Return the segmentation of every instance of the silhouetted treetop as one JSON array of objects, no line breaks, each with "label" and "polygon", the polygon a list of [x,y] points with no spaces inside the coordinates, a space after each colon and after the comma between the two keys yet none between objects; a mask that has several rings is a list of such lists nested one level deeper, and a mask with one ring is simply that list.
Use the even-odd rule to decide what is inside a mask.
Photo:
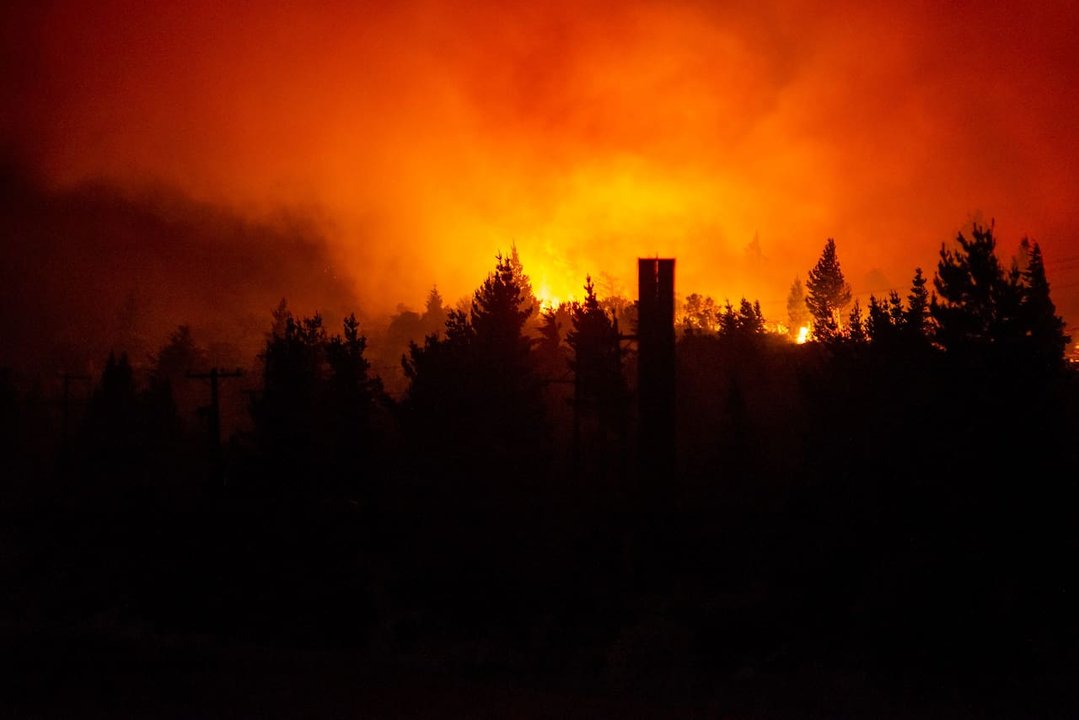
[{"label": "silhouetted treetop", "polygon": [[916,268],[906,306],[898,292],[894,290],[889,291],[885,299],[879,299],[871,294],[864,324],[865,335],[876,347],[892,351],[900,348],[913,349],[928,347],[928,335],[932,319],[929,315],[930,296],[925,287],[927,281],[920,268]]},{"label": "silhouetted treetop", "polygon": [[839,329],[839,313],[851,303],[851,290],[844,277],[837,254],[834,239],[829,238],[815,267],[810,270],[806,286],[807,291],[806,305],[813,319],[813,334],[817,340],[828,340],[835,337]]},{"label": "silhouetted treetop", "polygon": [[188,325],[180,325],[170,336],[168,341],[152,359],[153,371],[156,378],[174,380],[190,371],[203,371],[207,363],[207,355],[206,350],[197,344]]},{"label": "silhouetted treetop", "polygon": [[274,313],[274,323],[260,357],[263,362],[262,392],[252,399],[250,408],[255,425],[255,439],[263,458],[277,478],[287,481],[288,491],[312,498],[355,492],[363,462],[370,460],[363,453],[376,445],[371,436],[373,412],[382,395],[381,381],[370,374],[370,366],[365,357],[366,342],[353,313],[342,322],[342,334],[327,334],[321,315],[296,318],[283,302]]},{"label": "silhouetted treetop", "polygon": [[863,316],[860,304],[856,299],[849,315],[846,337],[852,342],[858,344],[863,343],[867,341],[867,334],[863,320]]},{"label": "silhouetted treetop", "polygon": [[1026,256],[1026,267],[1021,272],[1023,291],[1021,314],[1024,329],[1032,345],[1033,351],[1040,357],[1051,363],[1060,363],[1066,347],[1071,338],[1065,334],[1065,324],[1062,318],[1057,315],[1055,305],[1050,296],[1050,288],[1045,273],[1044,262],[1040,246],[1024,237],[1020,245],[1021,252]]},{"label": "silhouetted treetop", "polygon": [[436,332],[442,330],[448,317],[448,312],[442,296],[438,290],[437,286],[433,286],[425,302],[425,310],[421,318],[422,326],[425,334]]},{"label": "silhouetted treetop", "polygon": [[523,289],[509,260],[499,254],[495,271],[490,274],[475,294],[471,306],[471,324],[475,333],[476,342],[483,346],[485,350],[502,355],[527,355],[529,340],[522,335],[525,322],[533,314],[533,308],[525,303]]},{"label": "silhouetted treetop", "polygon": [[562,324],[559,318],[559,309],[548,307],[541,312],[541,322],[539,330],[539,337],[534,346],[534,351],[537,357],[537,366],[542,376],[549,381],[560,377],[565,374],[568,365],[563,354],[562,335]]},{"label": "silhouetted treetop", "polygon": [[708,334],[715,333],[718,329],[718,310],[713,298],[694,293],[687,296],[683,306],[682,323],[683,332]]},{"label": "silhouetted treetop", "polygon": [[913,278],[910,292],[907,299],[907,308],[904,315],[904,325],[907,335],[914,338],[924,338],[927,331],[927,324],[929,320],[929,308],[931,300],[929,293],[926,287],[927,279],[924,275],[921,267],[917,267]]},{"label": "silhouetted treetop", "polygon": [[869,340],[878,345],[894,343],[898,331],[888,310],[886,302],[878,300],[875,295],[870,295],[864,329]]},{"label": "silhouetted treetop", "polygon": [[529,310],[529,317],[537,318],[539,309],[539,302],[534,293],[530,278],[525,272],[515,243],[512,243],[510,254],[507,260],[507,264],[520,294],[520,305],[523,310]]},{"label": "silhouetted treetop", "polygon": [[571,312],[572,329],[568,332],[566,341],[574,353],[570,365],[577,378],[577,387],[587,398],[592,396],[608,399],[611,395],[624,389],[621,371],[622,352],[618,322],[600,305],[590,275],[584,284],[585,296],[584,301],[573,304]]},{"label": "silhouetted treetop", "polygon": [[954,250],[942,245],[934,283],[938,296],[931,304],[930,311],[937,325],[935,339],[947,351],[979,345],[1014,343],[1022,333],[1019,327],[1019,312],[1023,294],[1019,270],[1015,266],[1009,273],[1005,271],[997,256],[992,223],[987,228],[974,223],[969,238],[958,232]]},{"label": "silhouetted treetop", "polygon": [[[531,351],[532,341],[522,331],[533,310],[523,303],[522,287],[509,259],[499,254],[495,269],[475,292],[468,311],[450,310],[445,325],[445,336],[428,335],[422,346],[412,342],[402,365],[410,382],[406,404],[411,437],[432,459],[436,456],[476,462],[488,451],[504,462],[528,463],[533,451],[538,449],[543,416],[540,394],[541,384]],[[453,470],[466,470],[464,465],[454,465]]]},{"label": "silhouetted treetop", "polygon": [[742,341],[762,336],[766,331],[765,320],[758,300],[751,303],[744,297],[740,299],[739,306],[736,311],[729,300],[725,302],[724,309],[718,319],[719,337],[727,340]]}]

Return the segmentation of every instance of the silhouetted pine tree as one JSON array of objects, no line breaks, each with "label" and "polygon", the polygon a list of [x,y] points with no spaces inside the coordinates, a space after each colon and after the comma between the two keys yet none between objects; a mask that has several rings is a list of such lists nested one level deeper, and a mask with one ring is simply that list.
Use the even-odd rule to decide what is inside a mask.
[{"label": "silhouetted pine tree", "polygon": [[266,464],[266,473],[279,481],[288,492],[315,499],[356,492],[362,464],[370,464],[372,459],[367,453],[372,447],[369,422],[381,392],[381,383],[369,375],[370,366],[364,356],[367,340],[361,335],[354,314],[343,322],[344,336],[327,334],[320,314],[297,319],[284,307],[279,307],[263,353],[263,390],[251,403],[257,442]]},{"label": "silhouetted pine tree", "polygon": [[1023,287],[1022,291],[1021,316],[1024,329],[1029,339],[1034,353],[1039,360],[1051,366],[1059,365],[1064,356],[1064,351],[1070,339],[1065,333],[1065,324],[1061,317],[1057,316],[1055,305],[1050,297],[1050,287],[1046,277],[1043,257],[1038,243],[1025,238],[1020,243],[1021,252],[1026,255],[1026,267],[1021,273]]},{"label": "silhouetted pine tree", "polygon": [[722,313],[718,317],[718,333],[720,337],[729,338],[737,337],[739,328],[738,317],[730,301],[726,299]]},{"label": "silhouetted pine tree", "polygon": [[604,310],[597,299],[591,277],[586,277],[584,301],[573,305],[571,312],[572,328],[567,335],[567,343],[574,353],[569,365],[574,374],[575,401],[578,418],[594,419],[594,429],[583,441],[585,445],[594,445],[599,474],[614,477],[621,473],[618,458],[623,456],[629,395],[622,371],[622,350],[618,322]]},{"label": "silhouetted pine tree", "polygon": [[725,302],[724,309],[718,320],[719,331],[717,336],[726,343],[732,343],[740,347],[753,344],[766,333],[766,324],[758,300],[752,303],[743,297],[740,301],[737,311],[732,305],[729,300]]},{"label": "silhouetted pine tree", "polygon": [[519,370],[527,366],[530,342],[523,334],[524,324],[533,313],[533,308],[526,294],[526,278],[515,271],[511,262],[499,257],[495,272],[491,274],[476,293],[472,301],[470,321],[475,331],[475,341],[481,353],[498,363],[505,363],[507,369]]},{"label": "silhouetted pine tree", "polygon": [[871,295],[869,301],[867,316],[864,330],[869,340],[876,346],[889,348],[894,347],[897,340],[898,332],[894,324],[893,318],[889,312],[886,304],[878,300],[875,296]]},{"label": "silhouetted pine tree", "polygon": [[433,286],[425,302],[425,310],[421,318],[422,327],[425,334],[435,333],[442,330],[448,317],[448,312],[443,299],[436,286]]},{"label": "silhouetted pine tree", "polygon": [[379,432],[374,423],[379,401],[383,400],[382,385],[379,379],[370,375],[370,364],[365,357],[366,339],[360,332],[358,322],[353,313],[343,320],[343,334],[331,337],[326,347],[326,357],[329,367],[329,377],[321,389],[326,425],[326,448],[334,465],[333,472],[337,479],[337,490],[352,493],[359,489],[357,484],[364,472],[377,464],[376,448]]},{"label": "silhouetted pine tree", "polygon": [[766,332],[765,320],[760,306],[759,301],[750,302],[745,298],[741,298],[736,324],[738,332],[744,336],[754,336],[761,335]]},{"label": "silhouetted pine tree", "polygon": [[312,464],[316,456],[319,429],[317,419],[319,386],[327,374],[325,353],[327,338],[321,316],[296,319],[282,302],[274,314],[274,323],[260,358],[263,364],[262,393],[252,399],[251,409],[258,446],[265,460],[267,473],[293,491],[307,494],[320,492],[322,488],[312,488],[323,480]]},{"label": "silhouetted pine tree", "polygon": [[524,335],[523,326],[533,311],[523,303],[522,290],[509,259],[499,256],[494,270],[475,293],[468,316],[459,311],[450,311],[444,338],[428,335],[422,347],[413,343],[403,365],[410,380],[407,402],[411,438],[425,448],[424,453],[437,453],[459,471],[492,461],[524,471],[529,465],[536,470],[537,454],[543,455],[544,428],[540,378],[535,371],[530,339]]},{"label": "silhouetted pine tree", "polygon": [[907,307],[904,314],[904,331],[908,337],[913,340],[924,341],[927,334],[929,317],[930,296],[926,286],[927,280],[923,274],[921,267],[917,267],[913,278],[910,292],[907,299]]},{"label": "silhouetted pine tree", "polygon": [[991,346],[1013,349],[1021,334],[1018,317],[1022,294],[1018,268],[1006,273],[997,256],[992,223],[987,228],[974,224],[969,240],[961,231],[957,236],[958,249],[951,250],[942,245],[934,283],[938,296],[930,305],[930,312],[936,324],[935,341],[947,351],[956,352]]},{"label": "silhouetted pine tree", "polygon": [[851,302],[851,290],[845,279],[839,263],[834,240],[829,238],[815,267],[810,270],[806,286],[807,292],[806,305],[813,319],[813,335],[815,339],[823,341],[833,339],[839,332],[839,313]]},{"label": "silhouetted pine tree", "polygon": [[539,316],[540,304],[534,293],[530,278],[525,272],[515,243],[512,243],[508,263],[514,282],[518,286],[520,297],[520,307],[522,311],[527,311],[526,321],[530,318],[534,323],[540,320]]},{"label": "silhouetted pine tree", "polygon": [[867,342],[867,336],[863,322],[862,312],[859,302],[855,301],[848,319],[848,326],[846,336],[850,341],[856,344],[861,344]]},{"label": "silhouetted pine tree", "polygon": [[902,333],[906,320],[906,315],[899,292],[891,289],[888,293],[888,313],[894,327]]},{"label": "silhouetted pine tree", "polygon": [[560,314],[569,314],[565,309],[561,308],[547,308],[542,311],[539,337],[534,346],[537,370],[542,378],[549,383],[565,376],[569,363],[562,341]]}]

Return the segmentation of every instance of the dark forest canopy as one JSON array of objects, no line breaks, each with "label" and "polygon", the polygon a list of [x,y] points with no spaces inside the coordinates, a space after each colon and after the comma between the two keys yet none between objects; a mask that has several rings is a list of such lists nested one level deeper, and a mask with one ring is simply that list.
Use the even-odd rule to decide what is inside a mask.
[{"label": "dark forest canopy", "polygon": [[99,372],[37,377],[0,372],[0,502],[22,518],[10,532],[9,582],[20,590],[2,632],[139,638],[141,644],[209,638],[279,648],[343,648],[390,667],[532,678],[619,694],[631,687],[663,702],[688,697],[707,701],[751,666],[777,684],[814,670],[829,679],[851,671],[868,709],[899,691],[902,703],[943,685],[971,699],[989,682],[1042,683],[1050,703],[1065,702],[1066,681],[1079,665],[1079,627],[1069,598],[1079,592],[1074,521],[1079,391],[1037,242],[1025,240],[1009,270],[998,258],[992,224],[943,247],[932,279],[916,268],[909,290],[851,305],[832,240],[804,284],[791,289],[826,330],[804,346],[772,330],[757,301],[686,297],[676,348],[676,461],[657,472],[641,470],[634,306],[623,298],[601,298],[586,277],[582,301],[543,308],[531,294],[520,258],[500,255],[469,301],[451,309],[433,287],[421,313],[402,310],[388,325],[400,371],[388,392],[361,320],[295,313],[283,299],[263,316],[255,355],[207,344],[198,327],[180,326],[138,366],[125,351],[106,353]]}]

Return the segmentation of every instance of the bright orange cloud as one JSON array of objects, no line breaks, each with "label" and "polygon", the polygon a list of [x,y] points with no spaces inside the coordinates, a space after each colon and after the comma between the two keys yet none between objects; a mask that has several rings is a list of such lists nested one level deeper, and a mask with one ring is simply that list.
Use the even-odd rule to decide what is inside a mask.
[{"label": "bright orange cloud", "polygon": [[317,217],[332,242],[332,253],[370,309],[389,309],[401,300],[416,305],[435,281],[451,299],[468,293],[492,266],[494,252],[515,242],[537,285],[560,297],[576,292],[586,273],[606,273],[631,293],[636,256],[676,255],[680,291],[761,298],[766,315],[780,318],[789,281],[812,266],[826,238],[833,235],[855,292],[883,292],[882,281],[904,290],[916,264],[932,270],[939,246],[973,216],[996,217],[1005,252],[1025,233],[1042,242],[1058,302],[1066,313],[1079,318],[1079,163],[1079,49],[1073,38],[1079,19],[1066,3],[983,4],[805,3],[489,3],[215,3],[62,2],[42,8],[6,10],[3,138],[59,184],[101,177],[131,188],[157,182],[260,218],[284,206]]}]

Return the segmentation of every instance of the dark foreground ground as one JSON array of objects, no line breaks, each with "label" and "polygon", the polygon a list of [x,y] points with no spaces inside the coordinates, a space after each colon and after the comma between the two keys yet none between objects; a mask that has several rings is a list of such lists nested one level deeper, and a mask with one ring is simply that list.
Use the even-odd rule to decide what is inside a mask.
[{"label": "dark foreground ground", "polygon": [[610,674],[586,683],[566,679],[565,674],[525,677],[467,668],[441,668],[422,658],[410,663],[383,664],[365,652],[257,647],[192,638],[123,638],[88,635],[77,637],[7,637],[1,715],[14,718],[694,718],[1073,718],[1077,689],[1073,678],[1064,674],[954,686],[910,669],[905,677],[872,677],[864,671],[810,666],[777,670],[744,669],[715,679],[713,686],[679,692],[666,677],[663,688],[652,687],[648,679],[620,678]]},{"label": "dark foreground ground", "polygon": [[[410,554],[400,538],[425,538],[417,528],[398,536],[393,553],[348,556],[342,566],[332,548],[352,548],[335,531],[363,525],[327,515],[305,521],[299,533],[279,519],[243,525],[237,515],[174,518],[161,514],[122,524],[118,516],[64,516],[63,522],[9,515],[0,533],[0,602],[0,718],[725,718],[1079,718],[1079,679],[1073,654],[1072,590],[1064,551],[976,565],[977,549],[937,547],[931,555],[874,553],[862,564],[863,545],[824,544],[801,553],[806,537],[777,540],[774,553],[687,532],[662,556],[662,568],[681,557],[686,567],[648,581],[620,578],[618,547],[587,552],[588,545],[512,546],[510,527],[487,528],[469,542],[466,531],[479,520],[442,528]],[[560,538],[565,531],[529,532],[521,512],[509,516],[527,538]],[[682,526],[706,527],[684,515]],[[945,562],[943,580],[931,558]],[[552,571],[538,561],[553,554]]]}]

